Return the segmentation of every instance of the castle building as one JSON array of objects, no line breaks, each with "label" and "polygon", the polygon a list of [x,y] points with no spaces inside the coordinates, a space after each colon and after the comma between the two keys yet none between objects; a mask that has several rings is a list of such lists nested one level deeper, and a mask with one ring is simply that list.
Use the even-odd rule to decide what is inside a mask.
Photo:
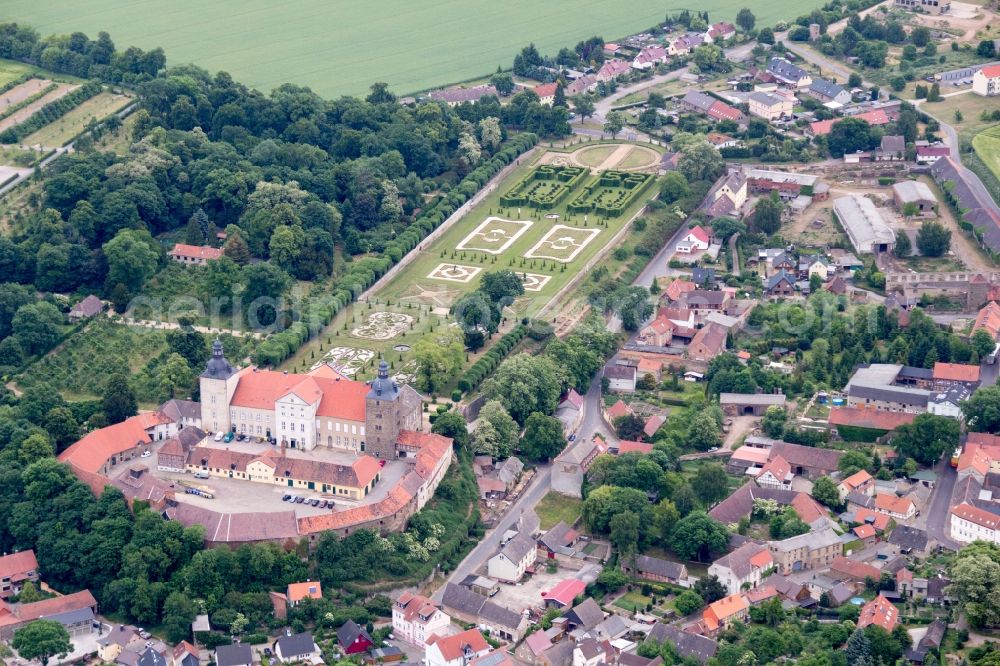
[{"label": "castle building", "polygon": [[212,432],[231,432],[280,442],[291,448],[309,451],[319,446],[358,453],[365,452],[383,459],[396,458],[396,441],[401,430],[421,431],[421,397],[410,386],[400,386],[388,376],[388,363],[380,362],[378,376],[370,385],[345,378],[324,365],[306,375],[249,368],[238,370],[226,360],[221,343],[217,340],[213,345],[212,357],[200,377],[202,428]]}]

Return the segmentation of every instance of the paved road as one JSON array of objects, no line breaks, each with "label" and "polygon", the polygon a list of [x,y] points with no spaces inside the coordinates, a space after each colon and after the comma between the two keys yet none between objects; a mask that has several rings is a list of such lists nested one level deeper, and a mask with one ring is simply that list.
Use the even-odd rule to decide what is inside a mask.
[{"label": "paved road", "polygon": [[[493,529],[488,532],[448,578],[448,582],[457,584],[467,576],[476,572],[480,567],[484,566],[489,558],[497,552],[504,533],[515,525],[523,512],[533,509],[537,504],[549,491],[551,483],[551,465],[540,465],[534,477],[527,488]],[[434,593],[433,598],[439,602],[442,598],[445,586],[443,585]]]},{"label": "paved road", "polygon": [[935,470],[938,476],[926,514],[926,529],[930,538],[947,547],[957,550],[961,546],[948,536],[949,524],[949,513],[952,495],[957,478],[957,472],[950,464],[950,456],[946,456],[945,460],[939,464]]}]

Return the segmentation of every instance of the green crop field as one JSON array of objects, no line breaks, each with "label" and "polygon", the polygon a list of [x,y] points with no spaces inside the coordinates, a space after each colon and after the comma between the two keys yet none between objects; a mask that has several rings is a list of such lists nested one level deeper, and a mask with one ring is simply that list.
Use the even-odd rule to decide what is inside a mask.
[{"label": "green crop field", "polygon": [[1000,179],[1000,126],[995,126],[982,132],[975,136],[972,143],[976,153],[985,165]]},{"label": "green crop field", "polygon": [[294,0],[285,3],[268,0],[170,0],[90,0],[81,3],[62,0],[5,0],[0,7],[0,20],[30,23],[43,34],[108,31],[118,46],[163,47],[171,65],[192,62],[211,71],[225,70],[244,83],[267,90],[289,81],[309,86],[326,97],[364,93],[373,81],[386,81],[401,94],[489,74],[499,66],[509,67],[517,50],[533,41],[543,53],[553,53],[597,33],[609,40],[650,27],[668,13],[685,7],[708,11],[712,20],[732,20],[743,5],[753,8],[760,26],[790,19],[822,4],[819,0],[808,0],[793,7],[763,0],[709,0],[695,7],[680,1],[666,3],[644,0],[623,5],[602,0],[551,0],[541,3],[530,0],[431,0],[427,2],[348,0],[333,3],[322,0]]}]

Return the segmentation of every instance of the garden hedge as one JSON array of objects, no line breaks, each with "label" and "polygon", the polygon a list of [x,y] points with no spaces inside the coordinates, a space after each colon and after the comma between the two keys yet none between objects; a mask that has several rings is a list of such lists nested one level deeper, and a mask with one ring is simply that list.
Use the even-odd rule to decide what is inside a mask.
[{"label": "garden hedge", "polygon": [[84,102],[100,93],[104,87],[98,82],[90,81],[59,99],[45,105],[24,122],[9,128],[0,133],[0,143],[18,143],[23,138],[27,136],[58,119]]},{"label": "garden hedge", "polygon": [[520,324],[504,336],[469,368],[458,381],[457,386],[458,390],[465,392],[476,389],[484,378],[494,371],[504,359],[529,332],[528,326]]}]

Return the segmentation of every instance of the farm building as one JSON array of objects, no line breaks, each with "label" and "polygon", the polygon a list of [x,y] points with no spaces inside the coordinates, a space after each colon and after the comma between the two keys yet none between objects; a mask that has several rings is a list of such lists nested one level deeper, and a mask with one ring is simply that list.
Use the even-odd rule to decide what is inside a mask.
[{"label": "farm building", "polygon": [[785,407],[785,394],[774,394],[756,393],[752,394],[730,393],[721,393],[719,398],[722,409],[727,415],[749,415],[762,416],[770,406]]},{"label": "farm building", "polygon": [[893,197],[896,205],[901,211],[907,204],[912,203],[916,205],[918,211],[922,212],[932,210],[937,206],[937,200],[930,188],[925,183],[918,181],[904,181],[893,185]]},{"label": "farm building", "polygon": [[834,212],[858,253],[878,254],[891,251],[895,243],[895,234],[872,201],[866,197],[856,194],[852,194],[834,199]]}]

